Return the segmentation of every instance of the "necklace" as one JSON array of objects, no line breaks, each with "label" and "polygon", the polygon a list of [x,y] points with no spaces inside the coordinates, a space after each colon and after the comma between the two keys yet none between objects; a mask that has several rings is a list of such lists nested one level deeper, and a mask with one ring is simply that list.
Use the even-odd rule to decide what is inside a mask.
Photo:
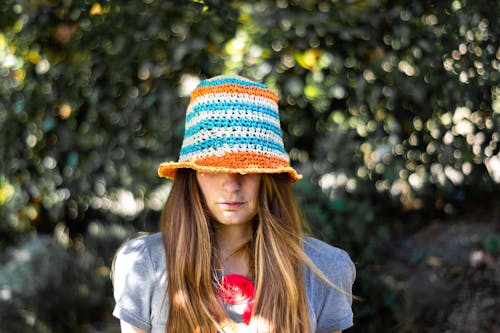
[{"label": "necklace", "polygon": [[228,255],[222,256],[220,252],[215,249],[214,254],[214,268],[216,271],[220,271],[221,276],[226,275],[232,273],[241,275],[251,277],[253,272],[253,262],[250,249],[250,242],[245,244]]}]

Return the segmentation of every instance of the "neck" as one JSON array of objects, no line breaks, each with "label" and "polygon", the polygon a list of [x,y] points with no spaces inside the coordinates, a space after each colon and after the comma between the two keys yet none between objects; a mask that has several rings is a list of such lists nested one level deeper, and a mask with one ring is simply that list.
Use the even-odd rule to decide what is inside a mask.
[{"label": "neck", "polygon": [[223,269],[225,273],[229,274],[229,273],[246,275],[250,275],[249,254],[246,246],[251,239],[252,235],[252,228],[251,224],[246,224],[244,225],[218,225],[215,232],[215,239],[220,268]]}]

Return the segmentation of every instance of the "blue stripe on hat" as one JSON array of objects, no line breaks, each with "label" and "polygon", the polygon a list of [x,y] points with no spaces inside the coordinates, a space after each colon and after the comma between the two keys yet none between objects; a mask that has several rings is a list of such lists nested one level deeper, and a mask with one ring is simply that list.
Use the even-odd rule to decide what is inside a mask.
[{"label": "blue stripe on hat", "polygon": [[235,135],[235,136],[219,138],[209,138],[195,144],[183,147],[182,146],[181,153],[181,157],[191,153],[203,151],[205,149],[212,148],[216,150],[218,147],[222,147],[226,145],[230,147],[241,145],[245,146],[254,147],[259,147],[262,152],[266,152],[266,149],[277,152],[281,154],[285,154],[284,147],[279,143],[272,141],[268,139],[264,139],[256,137],[244,137]]},{"label": "blue stripe on hat", "polygon": [[198,84],[198,87],[207,86],[213,86],[225,84],[236,84],[248,86],[255,86],[266,89],[270,89],[267,85],[255,82],[248,81],[246,80],[242,80],[235,77],[222,77],[224,78],[219,78],[208,80],[203,81]]},{"label": "blue stripe on hat", "polygon": [[255,130],[254,133],[261,129],[267,130],[272,132],[280,138],[282,134],[280,128],[276,127],[276,125],[268,122],[264,120],[259,120],[239,118],[228,119],[226,118],[212,118],[210,119],[204,119],[189,127],[185,132],[185,137],[189,137],[194,135],[204,130],[209,130],[215,128],[221,128],[226,129],[229,133],[231,130],[231,128],[238,127],[242,127]]},{"label": "blue stripe on hat", "polygon": [[228,101],[224,102],[215,102],[201,103],[193,106],[186,115],[186,123],[190,121],[194,117],[198,114],[203,111],[213,111],[214,113],[218,113],[222,110],[232,110],[236,111],[240,110],[244,112],[250,112],[258,114],[263,114],[268,116],[274,118],[279,121],[279,115],[277,110],[262,104],[259,104],[257,100],[255,103],[241,102],[231,102]]}]

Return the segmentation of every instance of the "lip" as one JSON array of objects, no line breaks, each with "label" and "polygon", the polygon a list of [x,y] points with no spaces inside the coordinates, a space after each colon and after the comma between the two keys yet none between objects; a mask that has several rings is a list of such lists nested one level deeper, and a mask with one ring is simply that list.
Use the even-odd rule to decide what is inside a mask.
[{"label": "lip", "polygon": [[233,211],[238,209],[244,205],[246,203],[242,202],[219,202],[218,204],[221,209],[229,211]]}]

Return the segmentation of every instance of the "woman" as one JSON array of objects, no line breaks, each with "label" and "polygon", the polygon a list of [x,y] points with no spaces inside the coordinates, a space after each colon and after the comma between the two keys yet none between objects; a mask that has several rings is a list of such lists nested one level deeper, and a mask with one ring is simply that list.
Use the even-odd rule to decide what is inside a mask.
[{"label": "woman", "polygon": [[120,319],[122,332],[159,332],[163,333],[210,332],[279,332],[288,333],[339,332],[351,326],[353,321],[351,290],[355,275],[355,268],[347,253],[320,241],[303,235],[304,224],[290,185],[302,178],[290,165],[281,136],[277,95],[265,85],[240,77],[220,76],[201,82],[192,93],[186,116],[185,134],[178,162],[162,163],[158,171],[160,176],[174,181],[162,215],[162,232],[128,241],[117,253],[114,268],[115,316]]}]

